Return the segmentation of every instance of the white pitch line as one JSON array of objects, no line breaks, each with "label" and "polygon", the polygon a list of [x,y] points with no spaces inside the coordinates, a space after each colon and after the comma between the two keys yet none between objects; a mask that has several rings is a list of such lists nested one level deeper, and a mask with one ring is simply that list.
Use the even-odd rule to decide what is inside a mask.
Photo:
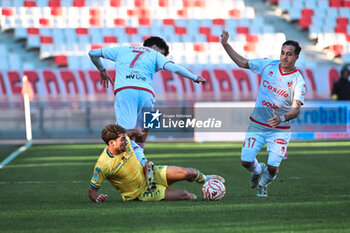
[{"label": "white pitch line", "polygon": [[62,182],[58,181],[43,181],[37,180],[39,181],[0,181],[0,185],[17,184],[56,184],[67,183],[69,184],[86,183],[86,181],[72,180],[74,181],[66,181]]},{"label": "white pitch line", "polygon": [[31,140],[26,143],[26,144],[22,146],[17,150],[11,154],[4,160],[0,163],[0,169],[2,168],[10,162],[15,158],[21,153],[28,149],[32,144],[32,141]]}]

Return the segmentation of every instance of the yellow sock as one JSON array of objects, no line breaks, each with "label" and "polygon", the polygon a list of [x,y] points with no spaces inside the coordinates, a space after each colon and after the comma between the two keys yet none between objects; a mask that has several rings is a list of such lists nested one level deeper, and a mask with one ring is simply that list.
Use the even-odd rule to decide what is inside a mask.
[{"label": "yellow sock", "polygon": [[197,176],[194,180],[195,182],[200,183],[204,183],[206,179],[206,176],[198,170],[197,171],[198,175]]}]

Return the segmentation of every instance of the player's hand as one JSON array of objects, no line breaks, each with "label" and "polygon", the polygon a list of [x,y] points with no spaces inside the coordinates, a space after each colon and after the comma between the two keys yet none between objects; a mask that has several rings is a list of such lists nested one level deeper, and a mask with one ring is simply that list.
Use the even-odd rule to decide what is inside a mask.
[{"label": "player's hand", "polygon": [[145,133],[141,127],[137,126],[133,129],[127,130],[127,134],[129,137],[129,138],[137,136],[140,137],[138,136],[143,136]]},{"label": "player's hand", "polygon": [[104,86],[106,88],[110,87],[109,86],[109,83],[110,81],[113,86],[114,84],[111,78],[107,72],[105,68],[104,70],[100,71],[100,84]]},{"label": "player's hand", "polygon": [[275,128],[279,123],[280,125],[281,121],[280,117],[276,114],[275,110],[273,110],[273,118],[270,118],[268,121],[269,125],[273,128]]},{"label": "player's hand", "polygon": [[221,44],[227,44],[228,42],[229,35],[228,31],[224,30],[223,31],[221,35]]},{"label": "player's hand", "polygon": [[206,84],[206,79],[200,76],[197,76],[197,80],[196,80],[193,82],[199,83],[203,85]]},{"label": "player's hand", "polygon": [[95,201],[95,202],[99,203],[106,202],[108,197],[107,194],[99,194]]}]

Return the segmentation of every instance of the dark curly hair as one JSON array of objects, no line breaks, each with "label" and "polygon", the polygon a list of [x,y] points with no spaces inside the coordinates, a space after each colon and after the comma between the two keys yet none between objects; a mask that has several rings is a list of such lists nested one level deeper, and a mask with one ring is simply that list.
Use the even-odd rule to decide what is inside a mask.
[{"label": "dark curly hair", "polygon": [[101,132],[101,137],[104,142],[108,145],[108,143],[110,140],[114,140],[118,138],[122,133],[126,133],[126,131],[122,126],[114,124],[109,124],[111,125],[107,125]]},{"label": "dark curly hair", "polygon": [[169,47],[165,41],[165,40],[160,37],[155,36],[151,36],[144,41],[143,46],[148,47],[152,47],[154,45],[158,46],[159,48],[164,49],[165,53],[164,52],[164,56],[167,56],[169,53]]}]

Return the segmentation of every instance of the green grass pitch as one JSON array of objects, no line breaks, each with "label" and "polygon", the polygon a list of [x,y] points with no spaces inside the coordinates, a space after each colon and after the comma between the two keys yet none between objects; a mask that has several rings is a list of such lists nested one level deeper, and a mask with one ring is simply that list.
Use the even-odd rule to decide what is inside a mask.
[{"label": "green grass pitch", "polygon": [[[175,184],[173,188],[184,188],[194,193],[200,198],[196,201],[158,202],[147,203],[137,202],[123,202],[114,188],[106,181],[100,191],[109,195],[108,203],[98,204],[90,202],[87,193],[94,164],[104,146],[104,144],[34,145],[0,170],[0,232],[65,232],[178,232],[315,232],[350,232],[350,141],[301,142],[293,141],[288,148],[288,159],[282,162],[280,172],[277,178],[269,187],[268,198],[256,198],[256,190],[249,189],[249,174],[240,164],[240,151],[241,143],[148,143],[146,150],[147,157],[156,164],[165,164],[197,168],[207,174],[220,174],[226,179],[227,193],[223,200],[216,202],[204,201],[201,196],[201,185],[196,183],[182,182]],[[16,148],[9,147],[1,153],[1,161]],[[258,155],[259,161],[266,161],[267,155],[265,148]]]}]

